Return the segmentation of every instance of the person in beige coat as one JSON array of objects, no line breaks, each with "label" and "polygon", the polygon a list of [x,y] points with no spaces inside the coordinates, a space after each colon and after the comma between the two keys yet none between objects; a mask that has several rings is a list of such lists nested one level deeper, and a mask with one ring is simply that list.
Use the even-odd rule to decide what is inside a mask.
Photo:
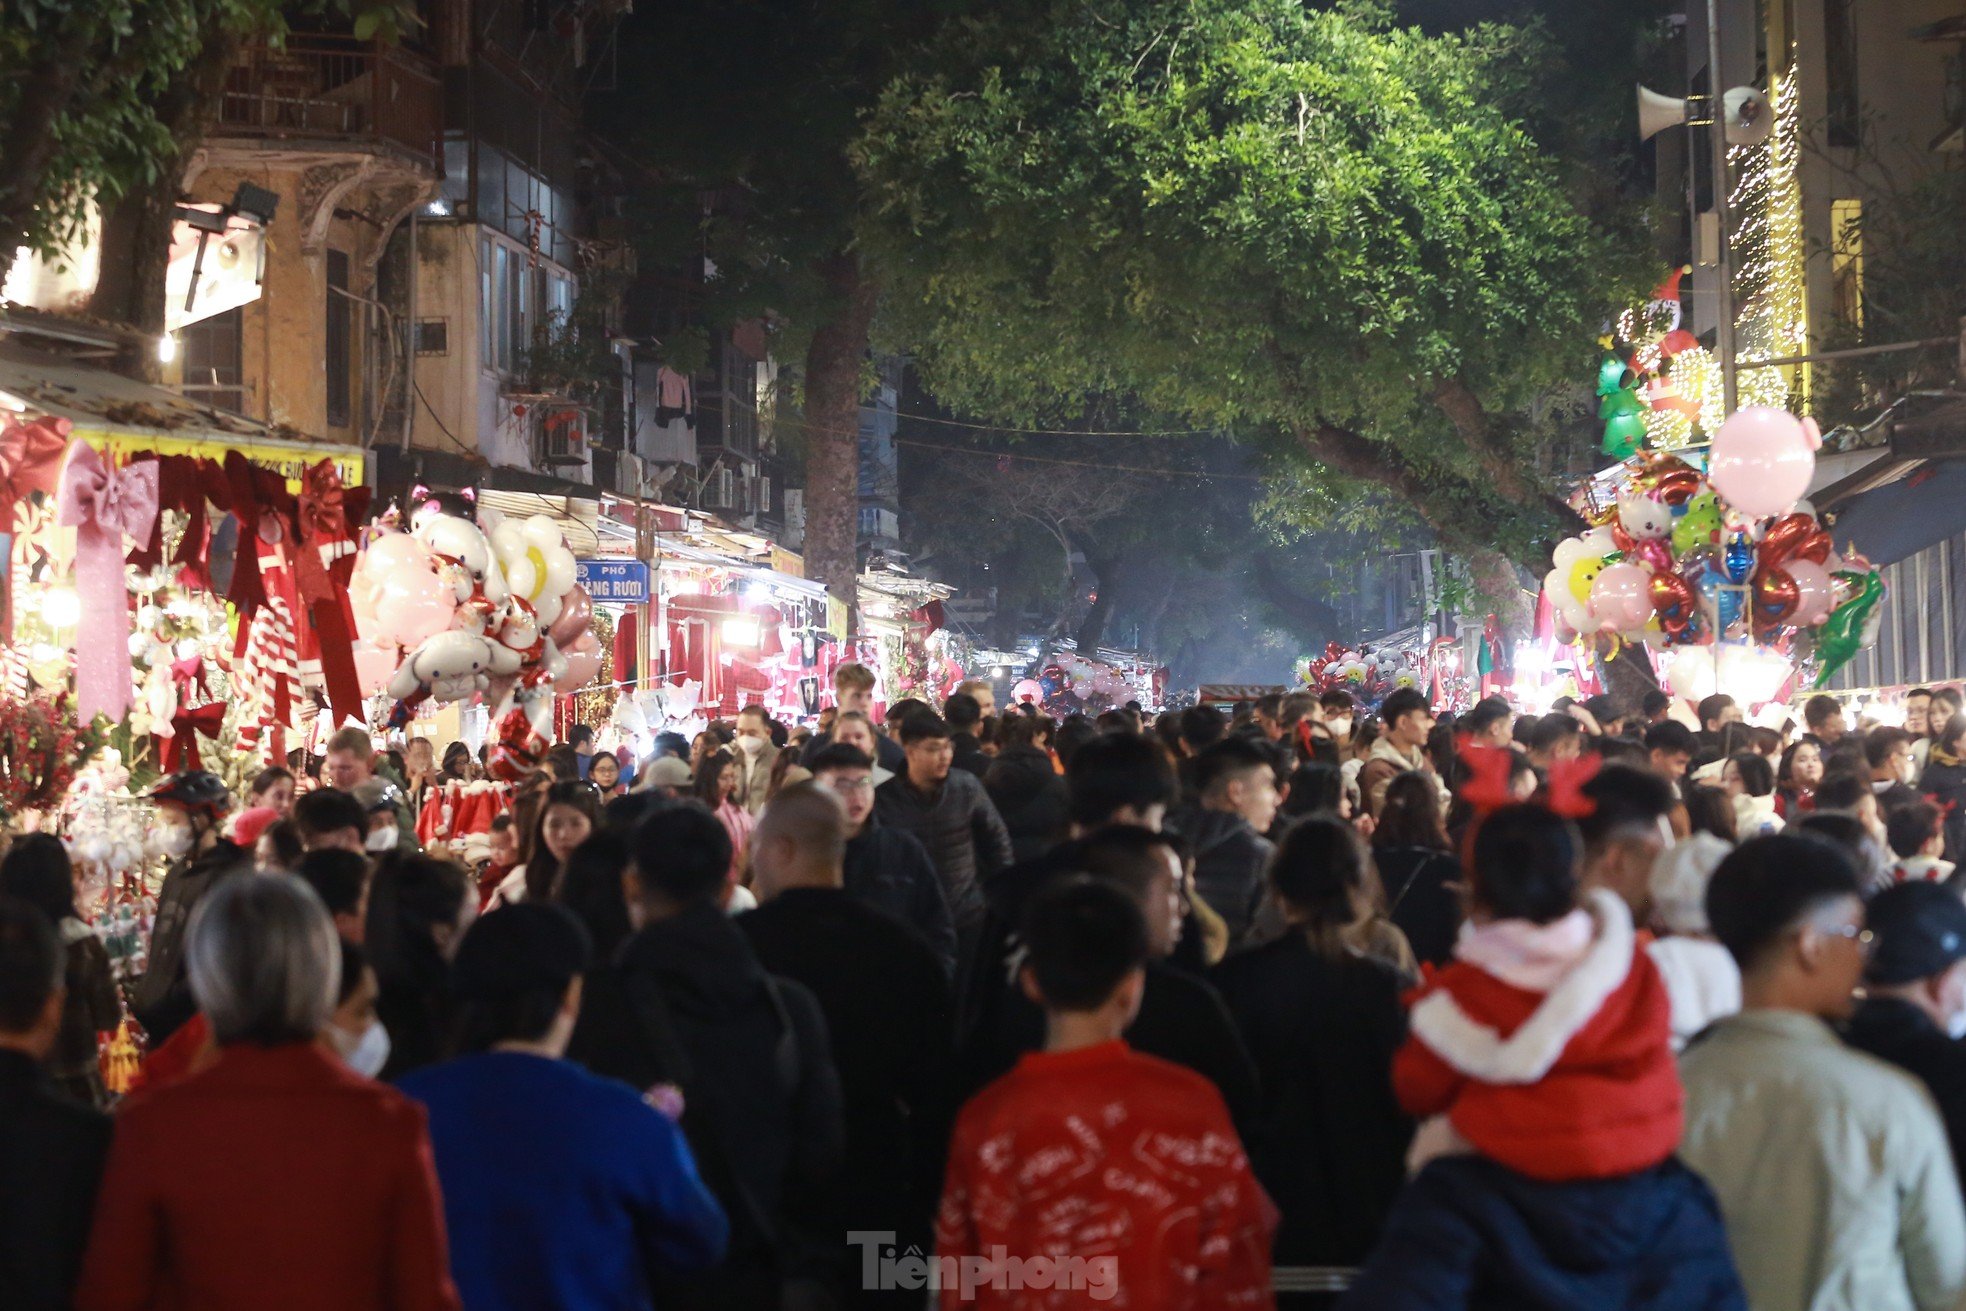
[{"label": "person in beige coat", "polygon": [[735,746],[739,785],[732,798],[754,817],[761,812],[770,795],[773,766],[780,749],[773,744],[769,717],[762,706],[753,704],[745,707],[738,713]]}]

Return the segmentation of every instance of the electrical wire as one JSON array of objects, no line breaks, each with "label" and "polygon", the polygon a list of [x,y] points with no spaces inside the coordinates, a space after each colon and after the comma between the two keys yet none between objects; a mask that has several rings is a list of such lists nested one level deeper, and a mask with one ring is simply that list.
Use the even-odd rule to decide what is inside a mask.
[{"label": "electrical wire", "polygon": [[411,385],[418,399],[422,402],[425,409],[445,437],[462,452],[475,458],[482,458],[480,452],[465,444],[450,431],[422,391],[419,383],[411,376]]}]

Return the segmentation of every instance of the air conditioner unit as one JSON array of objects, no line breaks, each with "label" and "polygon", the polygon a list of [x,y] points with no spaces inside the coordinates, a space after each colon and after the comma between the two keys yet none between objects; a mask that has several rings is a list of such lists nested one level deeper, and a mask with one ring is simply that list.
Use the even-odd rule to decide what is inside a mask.
[{"label": "air conditioner unit", "polygon": [[709,507],[726,509],[734,507],[736,498],[736,480],[731,468],[719,466],[706,480],[703,496],[704,504]]},{"label": "air conditioner unit", "polygon": [[541,465],[585,464],[588,457],[588,414],[584,408],[572,405],[539,404],[531,410],[536,419],[536,447]]}]

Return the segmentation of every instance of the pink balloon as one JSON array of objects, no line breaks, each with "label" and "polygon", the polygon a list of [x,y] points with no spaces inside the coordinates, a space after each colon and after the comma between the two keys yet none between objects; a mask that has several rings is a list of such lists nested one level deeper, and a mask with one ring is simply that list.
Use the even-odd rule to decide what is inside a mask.
[{"label": "pink balloon", "polygon": [[421,564],[401,568],[385,577],[376,589],[374,607],[379,620],[379,635],[411,649],[450,627],[456,604],[454,593],[437,575]]},{"label": "pink balloon", "polygon": [[378,578],[386,577],[409,565],[429,566],[430,558],[428,550],[413,537],[403,533],[387,533],[374,540],[366,550],[363,569]]},{"label": "pink balloon", "polygon": [[1590,610],[1602,630],[1612,632],[1625,632],[1643,628],[1653,609],[1649,589],[1651,574],[1639,565],[1623,562],[1607,566],[1599,575],[1592,588]]},{"label": "pink balloon", "polygon": [[1784,513],[1807,492],[1815,470],[1815,454],[1804,425],[1785,411],[1768,407],[1746,407],[1726,419],[1715,436],[1708,463],[1708,478],[1724,501],[1742,513],[1757,518]]},{"label": "pink balloon", "polygon": [[548,634],[558,645],[565,647],[571,644],[575,638],[588,631],[593,612],[591,596],[583,586],[576,584],[565,596],[561,612],[548,630]]},{"label": "pink balloon", "polygon": [[375,695],[388,682],[398,663],[396,654],[369,641],[357,641],[352,648],[360,693],[365,697]]},{"label": "pink balloon", "polygon": [[1799,599],[1792,622],[1805,627],[1817,625],[1825,621],[1834,605],[1834,587],[1829,573],[1824,567],[1806,559],[1795,559],[1784,563],[1783,567],[1793,579],[1797,587]]},{"label": "pink balloon", "polygon": [[601,657],[597,647],[588,651],[576,647],[564,653],[567,666],[566,674],[554,683],[556,690],[564,693],[575,691],[593,681],[600,671]]}]

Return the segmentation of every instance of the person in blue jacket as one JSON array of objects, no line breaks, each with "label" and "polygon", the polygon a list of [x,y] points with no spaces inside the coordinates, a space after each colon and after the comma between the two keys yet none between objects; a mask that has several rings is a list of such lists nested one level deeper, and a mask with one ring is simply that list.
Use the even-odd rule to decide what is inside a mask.
[{"label": "person in blue jacket", "polygon": [[464,1305],[474,1311],[598,1311],[651,1306],[650,1279],[707,1269],[722,1260],[728,1236],[727,1216],[701,1180],[683,1133],[628,1085],[595,1076],[562,1058],[580,1008],[582,980],[593,957],[589,936],[578,920],[558,904],[520,903],[487,913],[466,933],[451,969],[462,1056],[404,1077],[400,1089],[424,1105],[446,1212],[453,1277]]}]

